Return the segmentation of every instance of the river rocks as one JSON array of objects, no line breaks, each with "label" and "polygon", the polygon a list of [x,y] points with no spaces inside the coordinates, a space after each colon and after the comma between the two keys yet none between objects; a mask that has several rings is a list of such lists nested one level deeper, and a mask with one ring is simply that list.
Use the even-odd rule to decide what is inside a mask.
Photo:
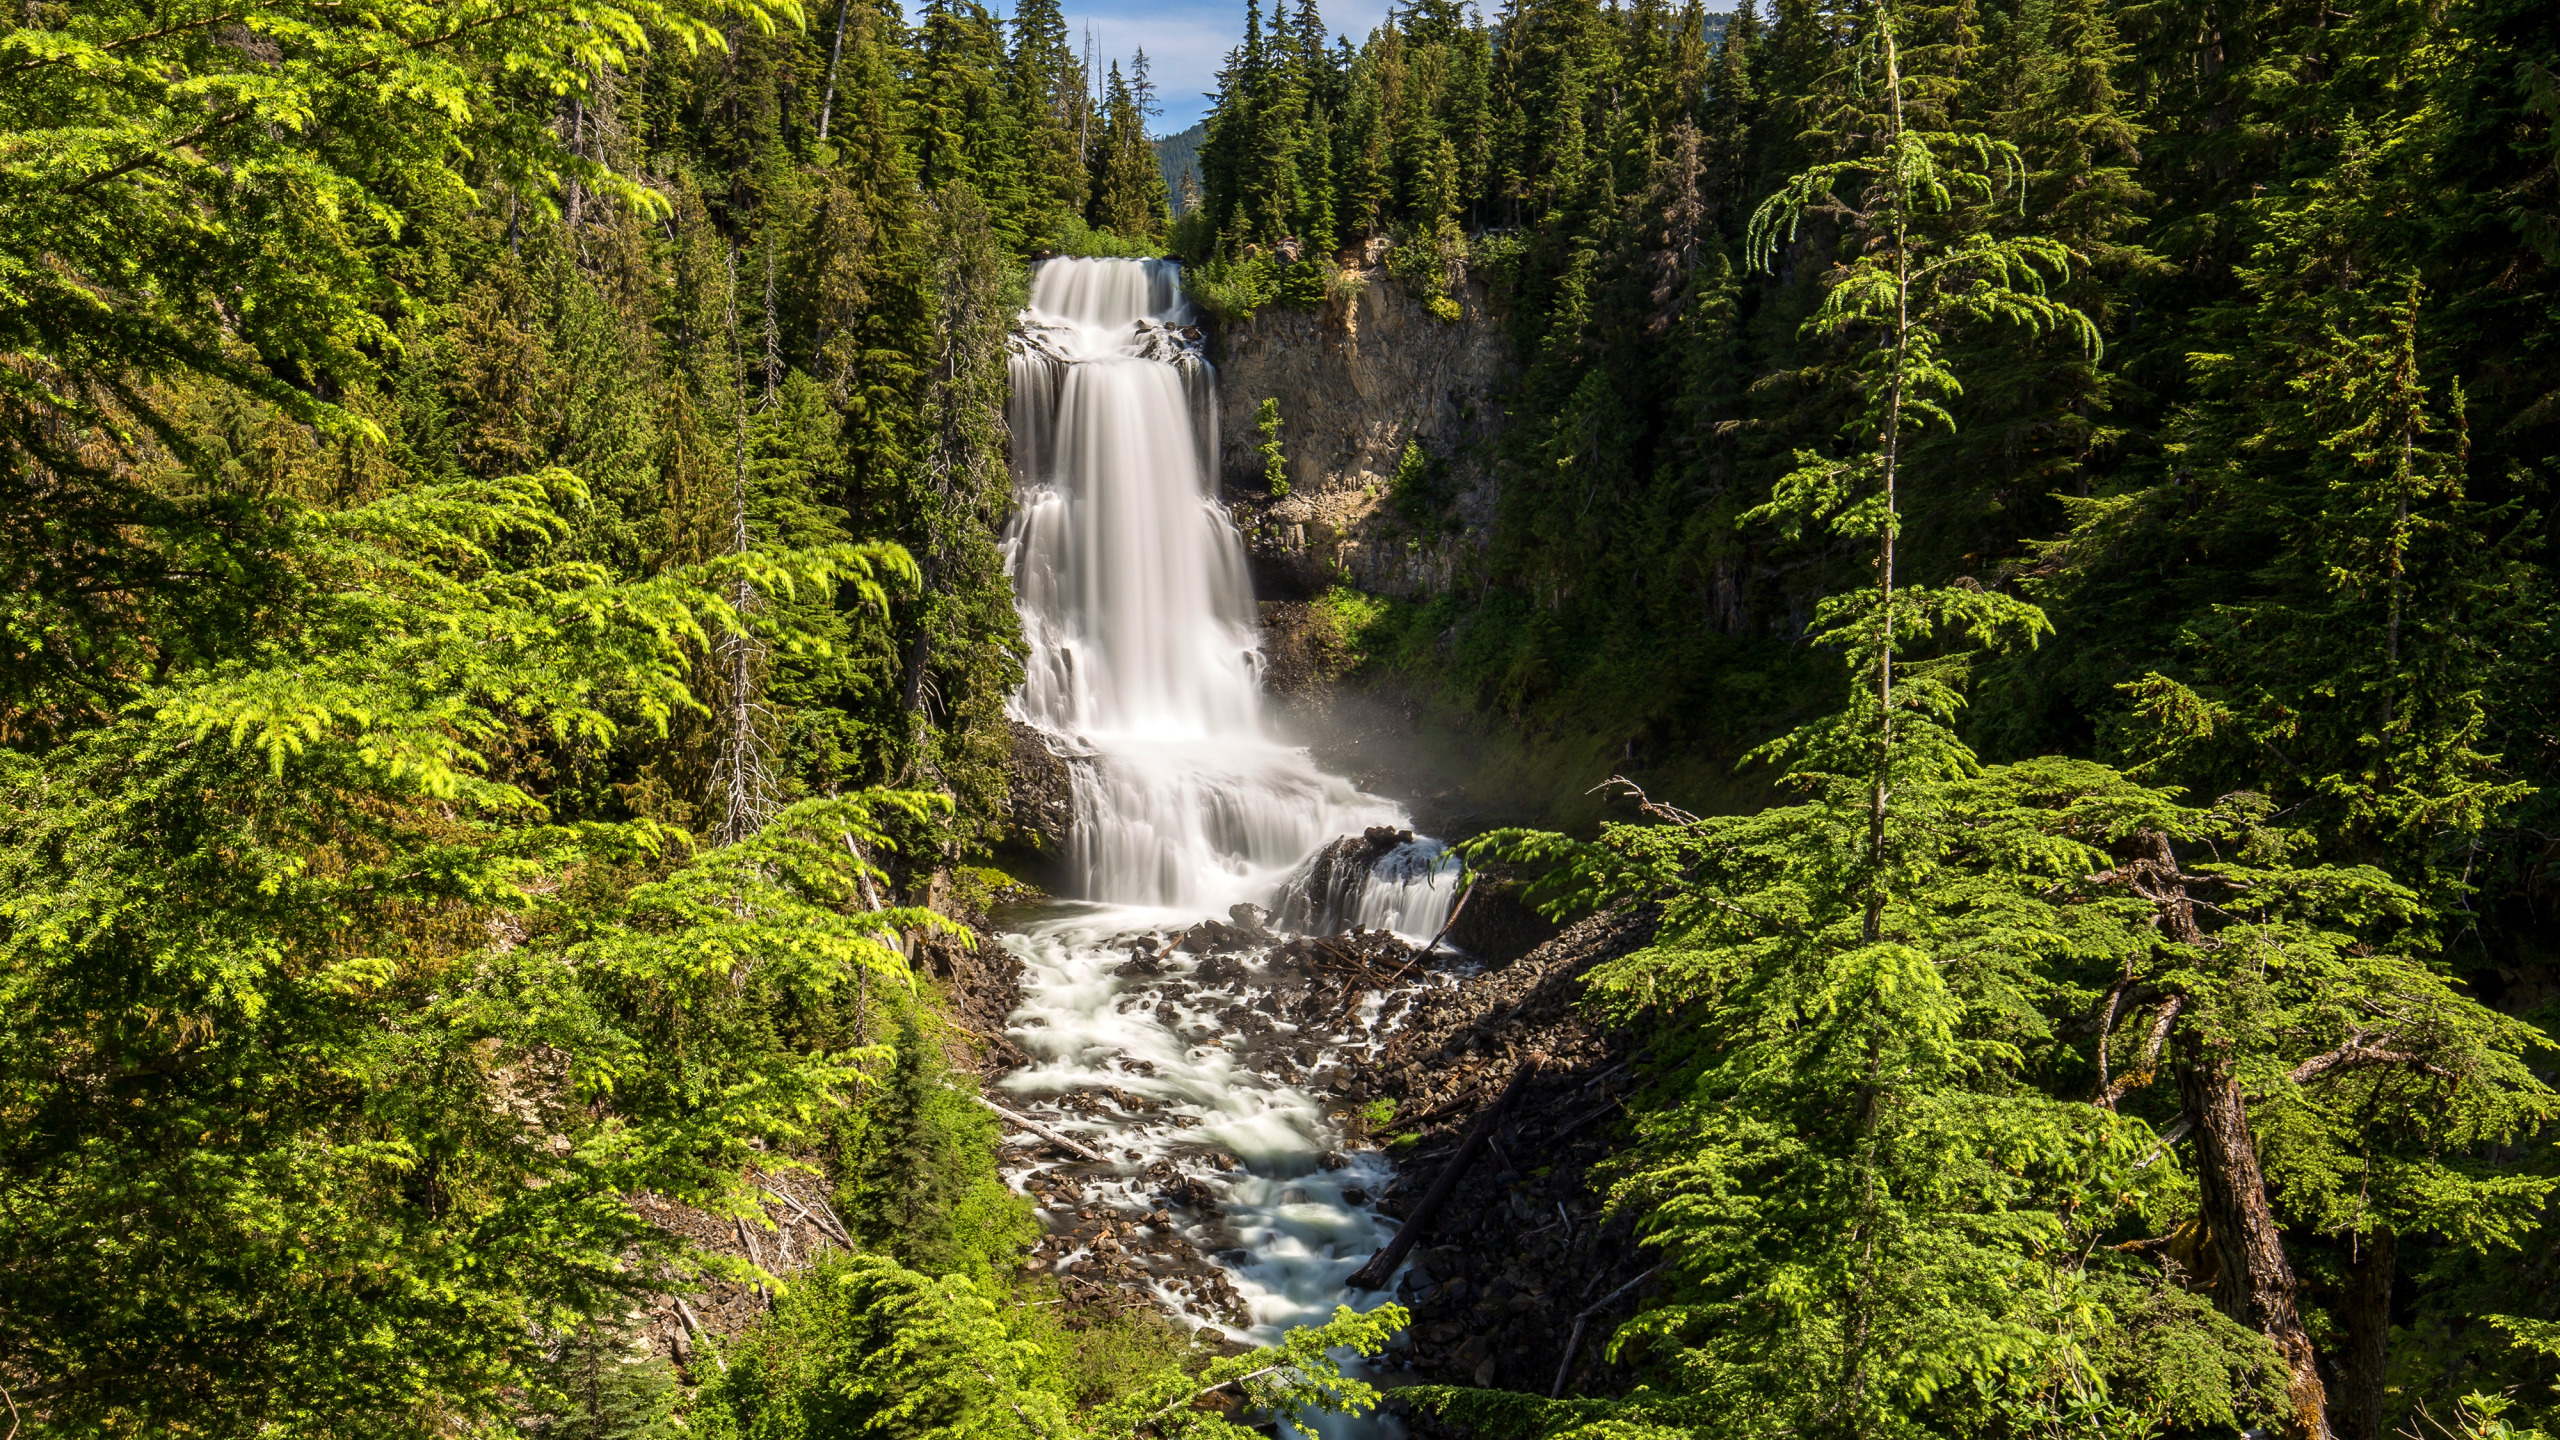
[{"label": "river rocks", "polygon": [[[1606,1335],[1642,1301],[1644,1284],[1594,1312],[1594,1307],[1654,1263],[1633,1241],[1629,1221],[1603,1216],[1603,1190],[1588,1173],[1612,1149],[1611,1123],[1635,1077],[1623,1039],[1593,1025],[1574,1007],[1581,977],[1591,966],[1649,942],[1654,916],[1640,909],[1585,919],[1508,966],[1418,994],[1375,1065],[1344,1094],[1394,1106],[1378,1137],[1399,1160],[1398,1175],[1382,1203],[1408,1206],[1433,1184],[1466,1127],[1534,1054],[1546,1057],[1439,1218],[1401,1282],[1399,1297],[1415,1314],[1409,1363],[1417,1379],[1446,1384],[1493,1384],[1545,1394],[1553,1385],[1575,1317],[1592,1311],[1566,1393],[1609,1393],[1629,1378],[1602,1358]],[[1425,1417],[1412,1417],[1416,1437],[1453,1435]]]},{"label": "river rocks", "polygon": [[[1238,904],[1225,921],[1203,920],[1174,935],[1132,932],[1099,946],[1113,1009],[1181,1017],[1176,1030],[1185,1044],[1223,1053],[1222,1068],[1248,1086],[1276,1082],[1299,1087],[1322,1103],[1327,1131],[1343,1137],[1309,1153],[1263,1152],[1242,1162],[1194,1112],[1190,1092],[1147,1087],[1139,1077],[1164,1068],[1122,1053],[1082,1049],[1072,1083],[1041,1095],[1014,1094],[1007,1102],[1112,1157],[1100,1163],[1067,1155],[1029,1135],[1010,1145],[1002,1167],[1039,1206],[1046,1235],[1025,1264],[1055,1278],[1077,1305],[1164,1305],[1189,1322],[1236,1328],[1247,1321],[1235,1278],[1218,1263],[1243,1264],[1242,1247],[1266,1234],[1276,1211],[1338,1196],[1342,1204],[1375,1212],[1386,1175],[1376,1156],[1354,1153],[1364,1121],[1336,1098],[1343,1080],[1366,1069],[1385,1024],[1427,989],[1455,983],[1417,963],[1414,947],[1390,932],[1359,929],[1335,937],[1275,933],[1258,907]],[[1349,844],[1391,848],[1407,843],[1407,831],[1382,828]]]}]

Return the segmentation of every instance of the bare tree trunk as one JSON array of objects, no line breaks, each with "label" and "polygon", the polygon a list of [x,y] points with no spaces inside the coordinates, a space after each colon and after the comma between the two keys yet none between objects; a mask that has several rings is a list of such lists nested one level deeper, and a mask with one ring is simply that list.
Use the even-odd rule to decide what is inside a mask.
[{"label": "bare tree trunk", "polygon": [[2343,1318],[2347,1352],[2343,1360],[2340,1391],[2332,1414],[2341,1440],[2389,1440],[2394,1432],[2386,1406],[2385,1379],[2391,1299],[2396,1267],[2396,1233],[2386,1226],[2377,1226],[2359,1238],[2351,1263]]},{"label": "bare tree trunk", "polygon": [[826,76],[817,138],[822,141],[828,137],[832,106],[847,18],[850,10],[850,0],[844,0],[840,5]]},{"label": "bare tree trunk", "polygon": [[2282,1353],[2289,1370],[2294,1415],[2285,1432],[2295,1440],[2330,1440],[2325,1387],[2319,1375],[2317,1352],[2298,1313],[2297,1283],[2284,1252],[2281,1233],[2272,1214],[2247,1119],[2244,1095],[2225,1058],[2190,1041],[2188,1063],[2181,1068],[2180,1082],[2188,1112],[2195,1120],[2201,1206],[2217,1262],[2216,1303],[2229,1317],[2266,1335]]}]

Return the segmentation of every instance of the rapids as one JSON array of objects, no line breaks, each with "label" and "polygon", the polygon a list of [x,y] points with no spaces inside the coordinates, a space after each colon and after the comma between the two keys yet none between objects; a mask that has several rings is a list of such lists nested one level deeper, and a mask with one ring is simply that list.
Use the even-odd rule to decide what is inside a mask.
[{"label": "rapids", "polygon": [[[1346,1292],[1341,1283],[1395,1228],[1369,1204],[1390,1176],[1383,1156],[1346,1145],[1343,1122],[1318,1097],[1318,1076],[1374,1052],[1395,1001],[1381,990],[1332,1015],[1303,1007],[1308,984],[1259,925],[1262,912],[1306,913],[1310,867],[1327,843],[1375,829],[1409,832],[1405,810],[1334,775],[1273,733],[1264,715],[1258,625],[1242,540],[1215,495],[1217,387],[1172,262],[1058,259],[1040,265],[1012,347],[1009,414],[1018,505],[1005,548],[1030,655],[1011,713],[1042,731],[1072,772],[1071,898],[1001,938],[1024,963],[1023,1000],[1007,1032],[1035,1060],[999,1082],[1006,1100],[1116,1158],[1109,1168],[1082,1163],[1014,1174],[1049,1209],[1053,1229],[1070,1213],[1149,1238],[1180,1237],[1214,1277],[1152,1276],[1156,1295],[1195,1325],[1218,1321],[1261,1343],[1348,1302],[1365,1308],[1389,1296]],[[1372,928],[1425,938],[1447,916],[1458,865],[1436,841],[1418,837],[1379,852],[1352,905],[1316,907]],[[1235,920],[1254,941],[1206,955],[1180,941],[1203,922]],[[1390,1434],[1393,1421],[1332,1421],[1326,1436]],[[1081,1246],[1053,1260],[1062,1273],[1094,1252]]]}]

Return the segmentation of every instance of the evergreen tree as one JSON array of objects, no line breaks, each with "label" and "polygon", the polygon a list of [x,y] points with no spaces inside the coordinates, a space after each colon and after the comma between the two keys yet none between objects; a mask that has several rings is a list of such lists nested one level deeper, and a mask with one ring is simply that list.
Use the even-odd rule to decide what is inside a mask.
[{"label": "evergreen tree", "polygon": [[1035,250],[1054,244],[1064,218],[1084,215],[1087,180],[1079,144],[1088,106],[1088,89],[1080,60],[1070,46],[1057,0],[1017,0],[1008,92],[1016,114],[1024,174],[1023,242]]},{"label": "evergreen tree", "polygon": [[985,1284],[1037,1230],[1027,1201],[1011,1192],[994,1173],[991,1160],[999,1137],[994,1117],[953,1088],[948,1067],[911,1008],[902,1014],[894,1043],[896,1058],[877,1096],[866,1105],[839,1202],[850,1230],[861,1245],[929,1275],[964,1275]]},{"label": "evergreen tree", "polygon": [[1162,238],[1171,220],[1169,196],[1137,96],[1115,60],[1107,73],[1100,140],[1091,153],[1087,224],[1126,237]]},{"label": "evergreen tree", "polygon": [[918,183],[930,192],[954,184],[968,186],[999,221],[999,231],[1014,248],[1021,244],[1026,130],[1023,115],[1008,84],[1008,64],[997,19],[977,0],[925,0],[917,33],[917,55],[910,79],[909,105]]}]

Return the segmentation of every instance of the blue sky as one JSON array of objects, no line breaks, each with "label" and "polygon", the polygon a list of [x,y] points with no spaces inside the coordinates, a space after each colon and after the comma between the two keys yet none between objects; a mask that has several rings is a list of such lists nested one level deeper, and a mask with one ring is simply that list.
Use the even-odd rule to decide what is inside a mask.
[{"label": "blue sky", "polygon": [[[1170,0],[1100,0],[1080,6],[1069,0],[1063,7],[1072,42],[1081,48],[1086,24],[1093,28],[1098,68],[1105,69],[1113,57],[1125,63],[1136,48],[1146,48],[1160,92],[1163,114],[1154,123],[1158,134],[1178,133],[1204,117],[1217,72],[1227,52],[1241,42],[1245,0],[1216,0],[1212,3],[1174,3]],[[1331,33],[1350,36],[1356,44],[1387,16],[1389,0],[1320,0],[1320,10]],[[1010,5],[1000,5],[1000,13],[1010,14]]]}]

